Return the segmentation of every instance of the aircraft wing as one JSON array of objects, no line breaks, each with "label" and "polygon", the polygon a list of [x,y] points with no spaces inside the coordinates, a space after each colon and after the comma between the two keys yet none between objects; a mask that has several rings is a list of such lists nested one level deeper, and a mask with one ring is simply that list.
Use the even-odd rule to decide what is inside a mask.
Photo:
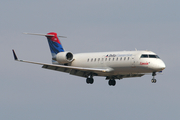
[{"label": "aircraft wing", "polygon": [[87,77],[91,74],[95,75],[95,76],[99,74],[100,73],[104,73],[111,72],[114,70],[111,68],[90,68],[78,67],[70,66],[62,65],[50,64],[35,62],[22,60],[18,60],[17,56],[14,50],[11,51],[13,51],[14,59],[17,61],[22,62],[35,64],[42,65],[42,68],[53,70],[58,71],[65,72],[70,74],[79,76],[83,77]]}]

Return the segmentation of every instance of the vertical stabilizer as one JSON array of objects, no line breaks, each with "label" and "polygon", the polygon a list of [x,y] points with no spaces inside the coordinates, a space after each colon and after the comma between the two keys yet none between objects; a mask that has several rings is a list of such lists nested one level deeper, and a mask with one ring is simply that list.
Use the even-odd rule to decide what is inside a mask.
[{"label": "vertical stabilizer", "polygon": [[60,52],[64,52],[64,50],[60,41],[57,35],[57,33],[53,32],[49,32],[51,33],[47,33],[47,37],[46,35],[49,45],[52,56],[52,61],[53,64],[57,64],[57,61],[53,60],[55,57],[56,59],[56,55]]},{"label": "vertical stabilizer", "polygon": [[[46,35],[49,45],[52,56],[52,58],[56,57],[56,54],[60,52],[64,52],[64,50],[61,43],[60,42],[59,37],[58,39],[57,33],[53,32],[51,32],[47,34],[47,37]],[[53,36],[48,36],[48,35],[52,35]]]},{"label": "vertical stabilizer", "polygon": [[57,64],[57,61],[53,60],[54,59],[55,59],[57,54],[60,52],[64,52],[64,50],[61,43],[60,42],[59,38],[57,37],[60,37],[67,38],[63,36],[57,36],[57,33],[53,32],[51,32],[46,34],[31,33],[23,33],[26,34],[33,35],[46,36],[49,44],[50,49],[52,56],[52,63]]}]

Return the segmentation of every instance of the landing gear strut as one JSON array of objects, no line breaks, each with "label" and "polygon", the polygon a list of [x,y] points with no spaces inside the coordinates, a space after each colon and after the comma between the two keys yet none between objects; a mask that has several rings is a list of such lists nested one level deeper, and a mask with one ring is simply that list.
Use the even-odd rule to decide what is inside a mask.
[{"label": "landing gear strut", "polygon": [[156,72],[153,72],[152,74],[153,78],[151,81],[152,83],[156,83],[157,82],[156,78],[155,80]]},{"label": "landing gear strut", "polygon": [[115,86],[116,85],[116,81],[114,79],[110,79],[108,83],[110,86]]}]

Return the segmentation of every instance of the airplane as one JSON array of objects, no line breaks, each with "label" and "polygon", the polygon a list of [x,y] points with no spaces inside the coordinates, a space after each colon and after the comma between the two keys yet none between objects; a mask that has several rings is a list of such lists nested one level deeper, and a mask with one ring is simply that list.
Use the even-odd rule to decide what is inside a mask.
[{"label": "airplane", "polygon": [[126,51],[104,52],[82,53],[74,54],[69,51],[65,51],[58,37],[62,37],[64,36],[59,36],[54,32],[49,32],[51,33],[44,34],[24,33],[27,34],[34,35],[38,35],[47,37],[51,54],[52,54],[52,64],[43,63],[20,60],[19,60],[14,50],[12,50],[13,52],[14,60],[21,62],[30,63],[35,64],[42,65],[42,68],[62,72],[68,73],[71,75],[75,75],[77,76],[86,78],[86,83],[89,84],[93,84],[94,82],[94,76],[101,76],[106,78],[104,79],[108,80],[109,87],[110,86],[115,86],[116,84],[116,80],[118,79],[120,80],[124,78],[136,77],[140,77],[151,72],[153,77],[151,81],[152,83],[156,83],[158,81],[155,79],[156,73],[161,72],[165,69],[166,65],[165,64],[160,58],[158,55],[151,51],[144,50],[142,51],[134,50],[136,51]]}]

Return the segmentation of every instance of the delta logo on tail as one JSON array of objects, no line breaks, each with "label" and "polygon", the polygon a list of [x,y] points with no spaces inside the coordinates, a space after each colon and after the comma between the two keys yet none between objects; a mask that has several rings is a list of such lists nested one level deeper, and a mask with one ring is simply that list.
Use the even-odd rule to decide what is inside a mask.
[{"label": "delta logo on tail", "polygon": [[54,35],[52,36],[47,36],[48,39],[54,42],[56,42],[60,44],[61,44],[57,36],[57,33],[53,32],[51,32],[46,35]]},{"label": "delta logo on tail", "polygon": [[[49,32],[51,33],[48,33],[46,37],[47,37],[50,49],[53,56],[54,56],[58,53],[60,52],[64,52],[64,50],[61,43],[60,42],[57,36],[57,33],[53,32]],[[52,36],[47,36],[49,35],[54,35]]]}]

